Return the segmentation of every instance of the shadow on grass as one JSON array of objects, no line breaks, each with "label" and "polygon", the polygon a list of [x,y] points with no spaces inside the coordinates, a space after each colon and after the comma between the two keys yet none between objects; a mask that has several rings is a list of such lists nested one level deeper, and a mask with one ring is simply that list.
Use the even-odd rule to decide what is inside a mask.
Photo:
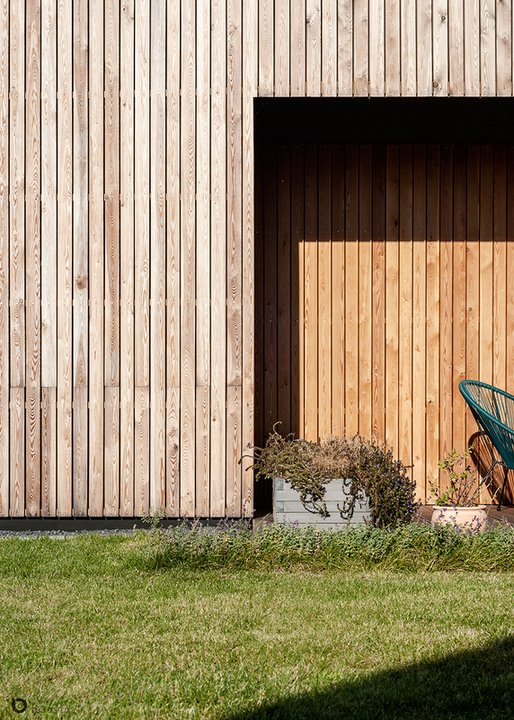
[{"label": "shadow on grass", "polygon": [[393,670],[375,673],[358,680],[338,683],[323,690],[285,697],[275,702],[225,716],[223,720],[263,720],[267,719],[316,720],[409,719],[433,720],[462,718],[480,720],[514,718],[514,636],[498,641],[479,649],[451,653],[439,660],[420,662]]}]

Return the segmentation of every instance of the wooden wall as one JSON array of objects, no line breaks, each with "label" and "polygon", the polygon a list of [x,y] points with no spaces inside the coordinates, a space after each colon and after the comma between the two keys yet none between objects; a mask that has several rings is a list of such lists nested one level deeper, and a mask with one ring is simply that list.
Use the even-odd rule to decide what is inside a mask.
[{"label": "wooden wall", "polygon": [[256,253],[256,441],[261,443],[278,420],[282,430],[313,440],[342,434],[380,437],[412,470],[420,498],[426,498],[438,476],[438,461],[453,448],[464,450],[477,427],[458,390],[458,382],[468,376],[511,389],[514,385],[514,367],[508,361],[514,349],[514,296],[507,280],[514,266],[514,206],[507,201],[514,193],[514,148],[498,145],[369,145],[321,146],[264,146],[257,161],[255,221]]},{"label": "wooden wall", "polygon": [[0,0],[0,516],[138,515],[160,507],[169,515],[251,515],[253,479],[238,463],[242,450],[253,443],[254,371],[253,98],[259,95],[512,95],[512,2],[487,0],[227,0]]}]

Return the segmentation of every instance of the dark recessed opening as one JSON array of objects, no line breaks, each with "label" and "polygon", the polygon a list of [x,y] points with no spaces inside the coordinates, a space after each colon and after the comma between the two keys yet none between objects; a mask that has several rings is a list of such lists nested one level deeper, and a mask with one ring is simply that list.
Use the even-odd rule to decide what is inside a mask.
[{"label": "dark recessed opening", "polygon": [[255,100],[255,145],[267,144],[350,143],[441,143],[452,144],[501,142],[507,144],[514,142],[514,102],[512,98],[260,98]]}]

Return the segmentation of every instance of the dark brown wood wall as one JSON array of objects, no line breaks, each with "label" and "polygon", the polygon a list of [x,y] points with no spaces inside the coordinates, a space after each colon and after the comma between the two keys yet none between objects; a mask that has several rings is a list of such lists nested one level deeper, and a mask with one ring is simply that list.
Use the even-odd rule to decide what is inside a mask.
[{"label": "dark brown wood wall", "polygon": [[452,448],[463,449],[477,428],[457,389],[461,378],[477,378],[514,391],[514,301],[513,271],[514,263],[514,179],[514,148],[498,145],[478,146],[372,145],[306,146],[269,146],[258,149],[256,171],[256,291],[255,378],[256,444],[261,444],[275,422],[281,421],[281,431],[314,440],[332,435],[375,435],[384,440],[412,470],[420,498],[429,500],[430,482],[438,478],[438,460]]}]

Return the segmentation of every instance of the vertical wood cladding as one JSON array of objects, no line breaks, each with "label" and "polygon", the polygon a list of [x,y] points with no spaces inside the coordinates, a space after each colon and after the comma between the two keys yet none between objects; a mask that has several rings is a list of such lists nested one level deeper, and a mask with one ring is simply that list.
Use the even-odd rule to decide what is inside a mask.
[{"label": "vertical wood cladding", "polygon": [[[510,205],[497,189],[512,184],[512,159],[491,148],[468,150],[465,188],[453,193],[451,209],[441,203],[438,226],[423,214],[425,196],[437,205],[460,157],[443,158],[438,150],[387,148],[385,162],[377,164],[375,149],[346,149],[343,165],[333,159],[343,149],[307,149],[293,158],[287,150],[263,159],[265,173],[286,178],[284,186],[254,189],[254,97],[350,96],[512,95],[512,2],[484,0],[119,0],[0,0],[0,516],[132,516],[163,508],[167,515],[248,516],[253,512],[253,477],[239,458],[262,434],[265,422],[258,408],[287,407],[286,424],[319,397],[321,412],[306,417],[308,435],[343,427],[376,431],[433,467],[441,445],[463,436],[448,399],[456,397],[454,369],[508,381],[512,331],[509,246],[501,240],[511,228]],[[427,421],[435,436],[421,435],[405,404],[411,386],[425,383]],[[277,243],[273,257],[254,255],[254,243],[288,227],[296,241]],[[254,195],[265,194],[274,216],[254,217]],[[262,338],[254,336],[254,299],[267,315]],[[277,266],[298,267],[285,284],[276,284]],[[411,193],[398,218],[391,198]],[[304,370],[280,360],[305,356]],[[370,314],[385,326],[385,345],[377,327],[368,322]],[[409,227],[417,228],[425,243],[409,240]],[[422,186],[397,171],[406,164]],[[262,372],[262,341],[272,356]],[[385,386],[376,382],[384,368],[392,368]],[[353,337],[359,344],[344,357],[341,351]],[[304,228],[324,242],[305,243]],[[288,181],[293,189],[289,208],[283,203]],[[443,230],[454,237],[451,246],[440,242]],[[305,171],[307,180],[301,192],[294,183]],[[276,392],[267,381],[276,374],[281,383]],[[419,271],[420,285],[414,282],[406,267]],[[401,358],[410,347],[415,356],[412,364]],[[261,288],[261,272],[269,276],[269,290]],[[416,394],[414,416],[425,407]],[[362,239],[377,228],[381,239]],[[344,218],[337,199],[345,192]],[[471,228],[478,245],[462,234]],[[304,334],[287,331],[304,323]],[[483,210],[478,216],[473,201],[479,199]],[[346,280],[331,292],[344,270]]]}]

